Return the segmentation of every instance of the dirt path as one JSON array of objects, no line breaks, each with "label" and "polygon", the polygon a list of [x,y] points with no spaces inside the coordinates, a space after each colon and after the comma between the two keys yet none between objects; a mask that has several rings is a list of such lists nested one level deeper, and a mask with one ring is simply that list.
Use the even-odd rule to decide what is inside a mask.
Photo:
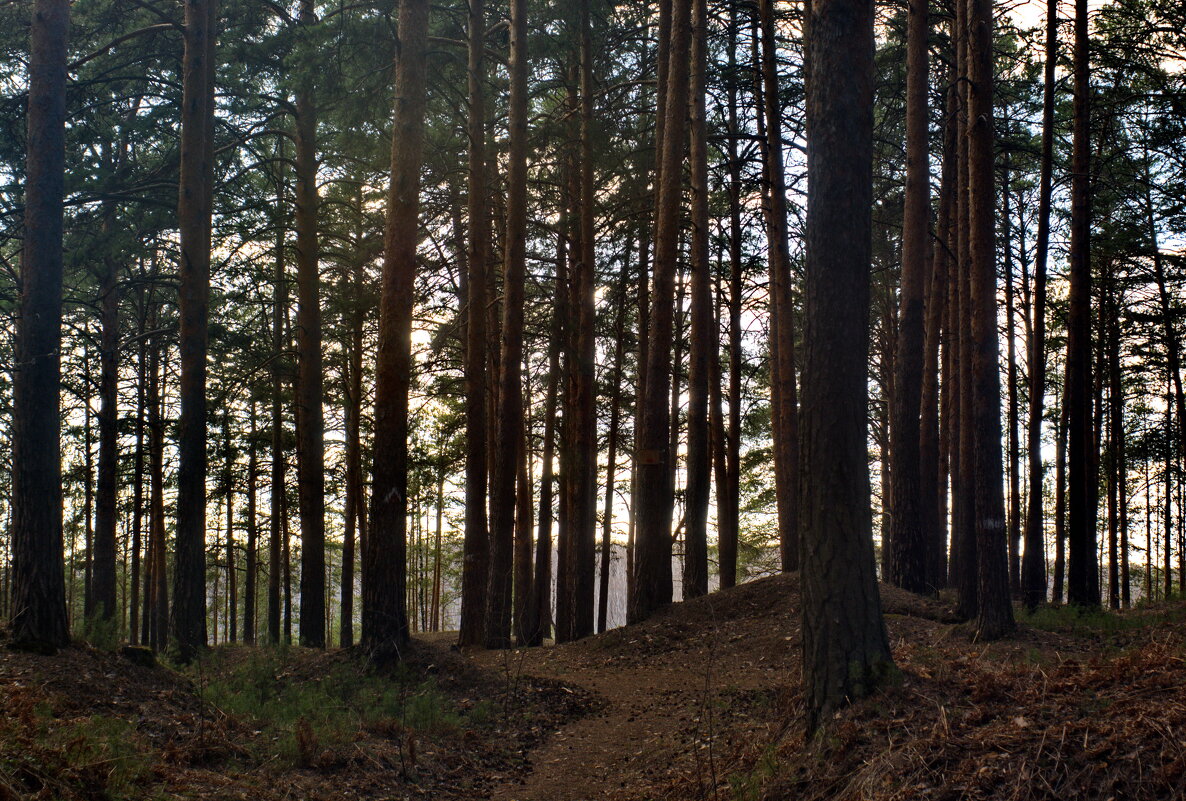
[{"label": "dirt path", "polygon": [[[490,797],[499,801],[583,801],[701,797],[742,762],[752,765],[754,750],[774,741],[789,721],[801,720],[799,603],[797,576],[782,574],[668,608],[645,623],[562,646],[499,653],[479,651],[470,656],[477,664],[510,675],[539,676],[586,689],[603,699],[602,710],[564,726],[526,756],[531,771],[524,777],[496,784]],[[882,588],[883,607],[892,620],[891,639],[906,635],[925,618],[939,619],[947,613],[940,605],[890,588]]]},{"label": "dirt path", "polygon": [[524,779],[510,780],[494,789],[490,797],[499,801],[582,801],[607,798],[661,798],[676,777],[707,786],[732,762],[739,747],[756,731],[770,727],[790,686],[798,684],[797,649],[798,634],[789,587],[787,593],[737,591],[678,606],[678,614],[664,613],[651,622],[568,645],[506,653],[478,652],[471,657],[486,668],[554,679],[590,690],[604,701],[602,710],[563,727],[527,756],[532,770]]}]

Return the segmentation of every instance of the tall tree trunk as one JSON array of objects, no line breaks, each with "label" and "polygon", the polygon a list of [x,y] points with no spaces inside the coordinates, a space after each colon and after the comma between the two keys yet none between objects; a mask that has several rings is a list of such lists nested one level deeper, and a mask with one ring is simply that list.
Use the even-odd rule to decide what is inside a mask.
[{"label": "tall tree trunk", "polygon": [[1121,509],[1122,497],[1125,493],[1127,466],[1124,450],[1124,401],[1122,379],[1119,307],[1118,290],[1115,272],[1116,267],[1112,263],[1109,270],[1107,314],[1107,354],[1109,408],[1108,479],[1107,501],[1108,509],[1109,588],[1108,599],[1110,608],[1117,610],[1121,605],[1121,583],[1120,540],[1127,537],[1127,533],[1121,530]]},{"label": "tall tree trunk", "polygon": [[1021,554],[1021,508],[1020,449],[1018,430],[1019,411],[1018,376],[1015,344],[1016,340],[1014,269],[1012,244],[1011,191],[1011,166],[1008,154],[1005,161],[1001,193],[1003,200],[1002,218],[1004,245],[1006,312],[1006,365],[1007,375],[1006,414],[1009,493],[1008,498],[1007,535],[1009,584],[1012,596],[1020,599],[1021,589],[1020,562]]},{"label": "tall tree trunk", "polygon": [[1075,0],[1073,73],[1074,82],[1070,248],[1070,282],[1067,345],[1068,465],[1068,544],[1069,548],[1068,599],[1071,604],[1095,608],[1100,602],[1094,516],[1091,508],[1092,488],[1096,475],[1092,470],[1091,351],[1090,180],[1088,22],[1087,0]]},{"label": "tall tree trunk", "polygon": [[216,0],[186,0],[178,217],[180,232],[179,314],[180,322],[180,415],[178,427],[177,519],[171,635],[181,662],[191,661],[206,641],[205,552],[207,454],[206,391],[207,335],[213,187],[213,140]]},{"label": "tall tree trunk", "polygon": [[258,518],[257,497],[258,473],[259,468],[256,409],[256,400],[253,386],[249,391],[249,447],[247,482],[247,548],[245,564],[244,591],[244,618],[243,632],[244,642],[251,645],[256,644],[257,592],[258,566]]},{"label": "tall tree trunk", "polygon": [[[952,255],[956,177],[956,140],[955,115],[957,111],[955,85],[952,80],[946,94],[947,104],[943,130],[943,150],[938,214],[925,307],[925,344],[920,401],[919,466],[921,517],[927,555],[927,593],[933,593],[946,584],[947,517],[946,512],[948,463],[945,433],[949,428],[950,403],[943,400],[950,397],[951,332],[945,321],[950,301],[949,280],[953,264]],[[943,348],[943,358],[940,362],[940,344]]]},{"label": "tall tree trunk", "polygon": [[707,123],[705,94],[706,90],[708,19],[707,0],[693,0],[691,57],[690,128],[690,151],[692,196],[691,275],[691,327],[689,337],[687,484],[685,495],[685,532],[686,554],[683,582],[683,599],[705,595],[708,590],[707,516],[710,497],[711,462],[708,410],[710,352],[715,345],[709,266],[710,251]]},{"label": "tall tree trunk", "polygon": [[[296,402],[298,407],[298,503],[301,526],[300,643],[305,646],[324,647],[326,643],[325,512],[323,377],[321,346],[320,282],[319,270],[316,108],[311,89],[306,84],[296,95],[295,217],[297,262],[297,311],[298,381]],[[310,31],[317,23],[313,0],[302,0],[299,21],[302,28]]]},{"label": "tall tree trunk", "polygon": [[142,566],[141,555],[145,538],[143,534],[144,487],[144,462],[145,396],[147,372],[146,328],[148,295],[142,289],[139,293],[140,303],[138,333],[139,339],[137,361],[136,400],[136,413],[134,426],[135,442],[133,468],[133,495],[131,561],[131,589],[127,604],[129,612],[129,640],[132,645],[141,645],[140,626],[141,579],[147,576],[147,559]]},{"label": "tall tree trunk", "polygon": [[1069,413],[1066,403],[1066,395],[1064,386],[1059,422],[1056,430],[1055,499],[1055,560],[1053,569],[1051,602],[1057,605],[1062,604],[1066,570],[1066,504],[1067,496],[1066,457],[1068,433]]},{"label": "tall tree trunk", "polygon": [[579,5],[580,53],[580,92],[578,257],[573,261],[572,286],[576,324],[571,367],[574,412],[569,430],[572,450],[570,495],[572,502],[570,524],[573,547],[570,553],[573,627],[570,635],[575,639],[593,634],[595,621],[596,517],[596,466],[597,462],[595,360],[595,198],[593,136],[594,92],[592,65],[593,59],[590,0],[581,0]]},{"label": "tall tree trunk", "polygon": [[553,467],[557,426],[558,390],[561,378],[560,359],[561,342],[564,338],[566,310],[565,304],[567,279],[566,218],[562,202],[556,253],[556,269],[551,333],[549,337],[548,357],[549,361],[544,413],[544,434],[540,483],[540,500],[536,546],[532,617],[528,630],[527,645],[539,645],[550,632],[552,621],[552,541],[554,482]]},{"label": "tall tree trunk", "polygon": [[398,658],[408,639],[406,600],[406,555],[408,436],[408,394],[413,370],[410,348],[418,235],[420,172],[422,165],[426,95],[428,26],[430,3],[426,0],[404,0],[399,9],[398,30],[401,46],[395,80],[395,106],[390,186],[385,234],[378,357],[376,367],[375,441],[384,444],[374,455],[371,525],[363,547],[364,584],[361,644],[377,664]]},{"label": "tall tree trunk", "polygon": [[761,71],[763,88],[765,133],[763,140],[764,180],[767,192],[765,209],[771,300],[770,329],[772,427],[774,439],[774,459],[781,565],[783,571],[797,570],[799,566],[798,526],[799,443],[795,369],[794,314],[790,283],[791,279],[781,112],[776,50],[774,0],[759,0],[758,7],[761,30]]},{"label": "tall tree trunk", "polygon": [[[361,432],[363,354],[363,327],[365,312],[360,301],[364,288],[362,266],[362,255],[358,254],[352,267],[352,290],[356,300],[351,315],[351,320],[346,393],[346,513],[341,586],[340,617],[341,647],[351,647],[354,643],[354,598],[356,543],[364,527],[365,505],[362,465]],[[363,213],[360,195],[358,213]],[[362,232],[356,233],[360,239]]]},{"label": "tall tree trunk", "polygon": [[[533,478],[531,469],[532,459],[530,426],[525,423],[517,468],[517,486],[515,530],[513,631],[518,646],[527,644],[531,636],[533,600],[532,545],[533,525]],[[530,420],[530,397],[525,402],[525,422]]]},{"label": "tall tree trunk", "polygon": [[1038,226],[1033,285],[1032,337],[1027,348],[1029,379],[1029,415],[1027,435],[1029,462],[1029,498],[1024,537],[1025,549],[1022,565],[1022,601],[1031,610],[1045,598],[1046,586],[1043,499],[1043,472],[1041,449],[1041,432],[1045,397],[1046,345],[1045,336],[1046,282],[1049,245],[1053,167],[1054,122],[1057,56],[1058,0],[1048,0],[1047,7],[1044,78],[1043,123],[1039,186]]},{"label": "tall tree trunk", "polygon": [[11,630],[15,646],[53,650],[68,643],[63,552],[60,429],[60,356],[63,259],[62,255],[65,140],[67,39],[69,26],[69,0],[36,0],[33,6],[29,69],[29,98],[24,231],[16,358],[22,369],[14,371],[13,411],[12,530],[13,580]]},{"label": "tall tree trunk", "polygon": [[717,491],[720,586],[724,588],[734,586],[737,578],[737,555],[739,532],[740,483],[740,454],[742,366],[741,317],[743,284],[741,202],[741,164],[738,153],[739,126],[738,117],[737,44],[738,28],[736,4],[729,4],[727,136],[729,215],[729,254],[730,270],[728,354],[729,358],[729,380],[728,391],[729,417],[728,432],[725,437],[726,459],[723,485],[718,482]]},{"label": "tall tree trunk", "polygon": [[[616,488],[617,460],[621,414],[621,390],[625,342],[625,301],[628,288],[629,258],[624,258],[618,290],[620,299],[615,315],[615,347],[609,385],[611,389],[609,428],[607,438],[607,458],[606,487],[602,527],[597,618],[597,632],[601,633],[607,630],[612,546],[613,497]],[[628,242],[627,253],[631,250]]]},{"label": "tall tree trunk", "polygon": [[[682,164],[686,135],[686,109],[683,103],[667,102],[662,110],[663,126],[657,182],[653,291],[651,301],[645,385],[642,389],[642,408],[636,440],[638,503],[634,584],[627,617],[632,623],[646,618],[672,599],[671,562],[672,466],[675,455],[669,451],[670,410],[667,399],[671,384],[671,352],[674,311],[673,296],[678,254]],[[668,98],[686,98],[689,84],[688,67],[691,34],[690,0],[673,0],[667,76],[662,88]]]},{"label": "tall tree trunk", "polygon": [[116,531],[117,527],[118,409],[119,291],[116,266],[113,257],[104,257],[104,271],[100,292],[101,325],[100,336],[100,372],[98,426],[99,453],[95,505],[95,531],[92,585],[93,610],[102,620],[112,620],[117,610],[116,561],[117,550]]},{"label": "tall tree trunk", "polygon": [[1164,488],[1162,500],[1163,523],[1162,527],[1163,549],[1162,581],[1163,589],[1162,598],[1168,599],[1172,592],[1172,560],[1171,556],[1172,526],[1172,469],[1173,455],[1172,436],[1173,420],[1172,397],[1169,387],[1171,382],[1167,380],[1167,386],[1165,398],[1166,406],[1166,415],[1164,427],[1164,461],[1163,480]]},{"label": "tall tree trunk", "polygon": [[226,492],[226,520],[225,547],[227,578],[227,601],[228,605],[227,622],[227,642],[235,642],[238,638],[237,618],[238,614],[237,579],[235,565],[233,466],[234,461],[233,444],[229,412],[224,417],[225,459],[223,480]]},{"label": "tall tree trunk", "polygon": [[17,338],[17,362],[22,368],[13,372],[12,567],[12,639],[19,647],[55,649],[70,642],[65,603],[65,575],[62,560],[62,446],[60,442],[60,345],[62,341],[62,242],[65,171],[66,38],[70,29],[70,3],[65,0],[36,0],[33,5],[28,83],[28,134],[25,167],[25,240],[20,266],[21,286]]},{"label": "tall tree trunk", "polygon": [[[149,377],[147,394],[149,441],[150,573],[149,586],[145,601],[145,625],[148,631],[146,639],[155,652],[164,648],[168,632],[169,609],[167,591],[164,492],[164,427],[162,398],[165,394],[161,372],[161,344],[157,341],[150,352],[148,371]],[[156,313],[151,317],[155,326]]]},{"label": "tall tree trunk", "polygon": [[890,417],[890,472],[892,476],[891,524],[889,534],[888,580],[909,591],[923,593],[932,590],[928,581],[929,544],[924,518],[921,466],[921,410],[925,339],[924,302],[928,270],[930,187],[928,132],[928,68],[929,6],[927,0],[913,0],[909,5],[907,39],[906,92],[906,181],[901,253],[900,309],[898,318],[894,384]]},{"label": "tall tree trunk", "polygon": [[1013,629],[1014,623],[1009,587],[1008,545],[1004,510],[1001,440],[999,341],[997,324],[995,224],[993,70],[993,0],[968,0],[969,54],[969,204],[973,402],[975,481],[975,535],[977,547],[979,605],[976,624],[978,637],[993,640]]},{"label": "tall tree trunk", "polygon": [[93,414],[91,403],[91,391],[93,384],[91,369],[91,354],[89,346],[83,345],[83,369],[82,396],[84,415],[83,449],[84,453],[83,475],[84,553],[83,614],[85,620],[89,621],[94,611],[93,573],[94,561],[94,509]]},{"label": "tall tree trunk", "polygon": [[284,227],[280,216],[284,207],[284,137],[278,137],[278,161],[281,171],[277,178],[277,238],[275,249],[271,327],[273,358],[271,366],[271,443],[268,604],[268,638],[273,645],[279,644],[281,640],[283,554],[287,552],[288,531],[284,521],[286,459],[284,451],[283,392],[284,360],[287,348],[284,333],[284,323],[288,313],[287,283],[285,257]]},{"label": "tall tree trunk", "polygon": [[[809,187],[806,227],[805,340],[803,370],[802,601],[804,682],[809,734],[836,707],[875,688],[893,667],[877,587],[869,503],[870,491],[867,454],[869,287],[871,249],[874,8],[870,0],[814,0],[810,12],[811,60],[808,78],[807,123],[813,137],[808,154]],[[850,245],[834,247],[841,235]]]},{"label": "tall tree trunk", "polygon": [[465,367],[466,451],[465,510],[459,645],[478,645],[484,640],[490,545],[487,514],[488,423],[487,418],[487,269],[490,229],[487,207],[484,42],[486,28],[484,0],[470,0],[468,26],[469,158],[468,217],[469,233]]},{"label": "tall tree trunk", "polygon": [[956,318],[959,340],[959,419],[958,442],[955,458],[959,460],[960,494],[955,500],[953,511],[957,522],[953,539],[953,548],[959,551],[957,583],[958,593],[957,615],[969,620],[977,616],[979,603],[978,562],[977,540],[974,527],[976,518],[975,493],[977,478],[974,444],[973,397],[973,343],[970,319],[974,312],[971,290],[970,183],[969,110],[969,65],[968,6],[966,0],[957,0],[955,27],[960,80],[961,107],[959,140],[960,184],[957,218],[958,238],[959,311]]},{"label": "tall tree trunk", "polygon": [[528,90],[527,21],[526,0],[512,0],[510,12],[510,54],[509,145],[507,179],[507,212],[504,259],[503,308],[498,403],[495,436],[496,459],[490,483],[490,549],[485,642],[488,647],[499,648],[511,645],[515,514],[516,506],[515,489],[523,438],[522,362],[527,223]]}]

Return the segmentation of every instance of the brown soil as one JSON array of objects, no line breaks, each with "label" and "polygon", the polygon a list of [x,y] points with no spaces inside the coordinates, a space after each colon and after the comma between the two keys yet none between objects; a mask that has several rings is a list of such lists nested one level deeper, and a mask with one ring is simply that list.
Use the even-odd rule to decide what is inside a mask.
[{"label": "brown soil", "polygon": [[[1186,799],[1186,639],[1182,632],[1183,605],[1172,605],[1125,614],[1120,624],[1072,620],[1056,632],[1022,627],[1013,638],[990,644],[975,643],[942,604],[883,586],[882,597],[899,679],[830,720],[823,735],[807,744],[802,737],[797,576],[770,577],[667,609],[648,622],[559,647],[459,654],[447,634],[418,637],[406,669],[416,677],[432,676],[451,707],[463,711],[485,703],[495,713],[460,730],[416,731],[380,722],[362,726],[343,744],[305,743],[302,766],[258,756],[268,745],[252,720],[223,713],[202,698],[204,675],[133,666],[117,655],[76,647],[52,657],[0,652],[0,800],[34,798],[366,799],[494,799],[516,801],[755,799],[1118,799]],[[117,792],[107,792],[113,761],[102,748],[80,749],[73,725],[101,719],[121,720],[143,759],[142,771]],[[283,680],[309,683],[336,670],[364,670],[349,652],[309,653],[295,648]],[[219,649],[214,665],[232,665],[252,652],[243,647]]]}]

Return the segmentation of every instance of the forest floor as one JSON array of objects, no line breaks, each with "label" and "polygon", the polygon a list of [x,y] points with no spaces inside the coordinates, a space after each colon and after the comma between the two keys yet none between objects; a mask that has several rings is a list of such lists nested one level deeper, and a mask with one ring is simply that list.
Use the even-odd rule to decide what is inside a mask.
[{"label": "forest floor", "polygon": [[976,643],[943,604],[883,586],[883,605],[899,675],[887,687],[836,715],[819,739],[803,742],[797,579],[794,575],[768,578],[666,609],[648,622],[568,645],[525,650],[456,652],[450,635],[418,636],[405,664],[393,673],[370,673],[350,651],[221,647],[185,671],[134,665],[117,652],[77,646],[50,657],[0,650],[0,799],[202,798],[207,799],[493,799],[511,801],[754,799],[1167,799],[1186,798],[1186,604],[1171,603],[1114,614],[1047,610],[1025,619],[1014,637],[992,644]]}]

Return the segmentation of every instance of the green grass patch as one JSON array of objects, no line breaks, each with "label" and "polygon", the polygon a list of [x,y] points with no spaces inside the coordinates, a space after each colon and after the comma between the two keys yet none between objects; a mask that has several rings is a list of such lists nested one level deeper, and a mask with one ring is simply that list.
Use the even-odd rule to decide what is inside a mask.
[{"label": "green grass patch", "polygon": [[326,751],[340,753],[367,732],[394,739],[413,734],[430,737],[454,733],[467,726],[480,726],[493,716],[493,704],[481,701],[464,712],[439,690],[434,680],[421,678],[402,666],[391,672],[376,672],[355,661],[327,662],[323,673],[313,676],[307,675],[308,665],[297,665],[296,654],[288,649],[259,648],[242,658],[231,659],[229,653],[217,652],[191,669],[205,700],[225,712],[248,722],[261,733],[254,749],[259,759],[277,757],[289,764],[307,767]]},{"label": "green grass patch", "polygon": [[146,797],[147,788],[154,778],[155,757],[137,736],[134,724],[122,719],[100,715],[75,719],[58,717],[46,701],[33,702],[28,696],[11,699],[0,722],[0,782],[19,797],[53,798],[68,801],[75,799],[108,799],[114,801]]},{"label": "green grass patch", "polygon": [[1141,616],[1117,613],[1110,611],[1070,605],[1062,606],[1042,606],[1031,612],[1021,611],[1020,616],[1021,621],[1034,628],[1049,631],[1074,634],[1111,634],[1143,628],[1161,621],[1152,619],[1147,615]]}]

